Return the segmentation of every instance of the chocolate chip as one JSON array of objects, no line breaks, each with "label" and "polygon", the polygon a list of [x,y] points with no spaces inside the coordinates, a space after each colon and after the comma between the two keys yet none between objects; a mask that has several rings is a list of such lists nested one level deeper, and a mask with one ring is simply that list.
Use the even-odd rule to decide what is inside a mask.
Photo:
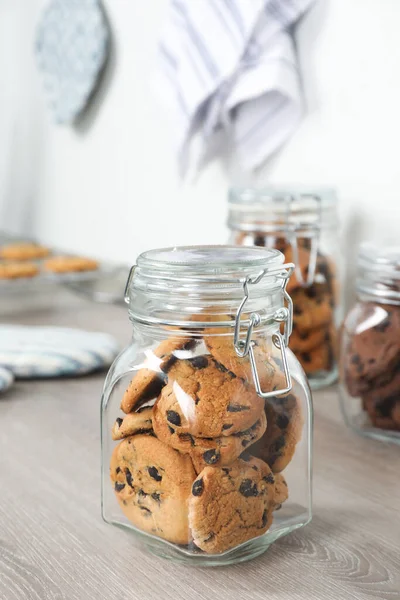
[{"label": "chocolate chip", "polygon": [[249,446],[247,445],[251,442],[249,440],[243,439],[241,443],[243,447]]},{"label": "chocolate chip", "polygon": [[131,473],[129,469],[127,468],[125,468],[125,470],[126,480],[129,486],[133,488],[133,478]]},{"label": "chocolate chip", "polygon": [[371,358],[368,360],[369,364],[371,364],[375,363],[376,359],[375,358]]},{"label": "chocolate chip", "polygon": [[253,470],[258,471],[258,467],[255,465],[253,465],[252,468]]},{"label": "chocolate chip", "polygon": [[214,360],[214,364],[217,369],[223,373],[227,373],[232,378],[236,378],[236,376],[233,372],[228,369],[222,364]]},{"label": "chocolate chip", "polygon": [[123,419],[122,418],[118,418],[116,419],[116,423],[119,429],[119,427],[120,427],[123,421]]},{"label": "chocolate chip", "polygon": [[318,290],[314,287],[316,286],[312,286],[310,287],[305,289],[305,293],[308,298],[312,299],[316,298],[318,294]]},{"label": "chocolate chip", "polygon": [[241,459],[246,462],[250,461],[251,457],[252,456],[248,453],[250,452],[243,452],[240,456]]},{"label": "chocolate chip", "polygon": [[355,365],[358,365],[361,361],[360,355],[356,354],[351,357],[351,361],[350,362]]},{"label": "chocolate chip", "polygon": [[257,246],[264,247],[265,245],[265,239],[263,236],[257,235],[254,239],[254,245]]},{"label": "chocolate chip", "polygon": [[236,412],[240,412],[248,410],[250,410],[250,407],[242,405],[237,405],[229,404],[226,411],[236,413]]},{"label": "chocolate chip", "polygon": [[275,479],[272,473],[269,473],[269,474],[263,477],[263,480],[269,484],[273,484],[275,483]]},{"label": "chocolate chip", "polygon": [[282,435],[277,438],[277,440],[271,445],[270,449],[275,453],[282,449],[286,444],[286,439],[284,435]]},{"label": "chocolate chip", "polygon": [[267,523],[268,519],[268,512],[266,509],[263,513],[262,518],[262,527],[265,527]]},{"label": "chocolate chip", "polygon": [[250,479],[244,479],[241,484],[239,488],[239,492],[245,497],[254,497],[258,496],[258,492],[256,483],[255,483]]},{"label": "chocolate chip", "polygon": [[119,467],[117,467],[116,470],[116,474],[119,474],[121,472],[121,468]]},{"label": "chocolate chip", "polygon": [[230,471],[230,469],[225,467],[221,469],[223,470],[222,471],[227,475],[229,475]]},{"label": "chocolate chip", "polygon": [[204,488],[203,479],[201,478],[193,482],[192,489],[192,495],[195,496],[201,496],[203,492]]},{"label": "chocolate chip", "polygon": [[194,368],[198,369],[202,369],[207,367],[208,365],[208,358],[205,356],[200,356],[189,359],[188,360]]},{"label": "chocolate chip", "polygon": [[280,455],[278,454],[273,454],[269,456],[268,461],[269,466],[272,467],[275,463],[280,457]]},{"label": "chocolate chip", "polygon": [[276,425],[281,429],[285,429],[287,428],[289,424],[289,420],[288,416],[283,414],[279,414],[276,419]]},{"label": "chocolate chip", "polygon": [[180,426],[181,424],[181,419],[180,415],[176,412],[171,410],[168,410],[166,414],[167,420],[168,421],[174,425],[176,426]]},{"label": "chocolate chip", "polygon": [[190,441],[191,446],[195,446],[195,442],[194,438],[191,434],[187,433],[181,433],[183,434],[178,434],[179,439],[183,441]]},{"label": "chocolate chip", "polygon": [[141,505],[141,506],[138,507],[143,511],[151,514],[151,510],[146,507]]},{"label": "chocolate chip", "polygon": [[174,355],[170,355],[166,361],[160,366],[161,370],[165,373],[169,373],[168,372],[171,368],[177,361],[178,360],[176,356]]},{"label": "chocolate chip", "polygon": [[307,352],[305,352],[301,354],[302,360],[307,363],[310,363],[312,360],[311,355]]},{"label": "chocolate chip", "polygon": [[125,487],[125,484],[123,483],[115,482],[115,491],[118,492],[122,491]]},{"label": "chocolate chip", "polygon": [[220,458],[220,453],[216,450],[214,448],[203,453],[203,458],[206,463],[206,464],[211,465],[216,464]]},{"label": "chocolate chip", "polygon": [[152,499],[153,499],[158,502],[160,502],[160,494],[156,492],[155,492],[151,494]]},{"label": "chocolate chip", "polygon": [[224,424],[222,428],[223,431],[225,431],[233,427],[233,424]]},{"label": "chocolate chip", "polygon": [[384,333],[389,326],[390,326],[391,320],[391,316],[392,315],[388,314],[383,321],[374,327],[375,330],[379,332]]},{"label": "chocolate chip", "polygon": [[309,334],[308,333],[307,331],[301,332],[303,331],[298,331],[298,335],[300,340],[304,340],[308,339]]},{"label": "chocolate chip", "polygon": [[302,310],[298,305],[294,304],[293,309],[293,314],[297,316],[303,315],[302,314]]},{"label": "chocolate chip", "polygon": [[170,426],[168,426],[168,427],[170,434],[174,434],[175,432],[175,430]]},{"label": "chocolate chip", "polygon": [[152,466],[147,468],[149,474],[154,480],[158,481],[158,482],[162,480],[162,476],[159,473],[156,467]]},{"label": "chocolate chip", "polygon": [[146,492],[145,493],[143,489],[139,489],[138,492],[139,497],[146,497],[148,494]]},{"label": "chocolate chip", "polygon": [[195,406],[196,404],[197,406],[200,401],[200,397],[199,399],[196,395],[195,402]]}]

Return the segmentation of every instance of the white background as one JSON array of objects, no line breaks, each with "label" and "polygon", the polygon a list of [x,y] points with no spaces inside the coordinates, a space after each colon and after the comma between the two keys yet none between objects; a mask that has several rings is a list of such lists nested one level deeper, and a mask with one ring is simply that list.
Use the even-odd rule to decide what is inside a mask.
[{"label": "white background", "polygon": [[[105,0],[104,4],[113,30],[113,44],[110,62],[98,96],[99,101],[78,127],[55,127],[46,106],[32,51],[35,28],[44,0],[0,0],[0,227],[34,235],[44,242],[102,258],[134,263],[137,253],[149,247],[193,243],[223,243],[226,239],[226,194],[229,183],[241,183],[245,179],[234,169],[229,175],[221,163],[214,163],[193,183],[182,184],[178,179],[167,116],[155,101],[148,77],[154,67],[156,42],[168,0]],[[342,244],[351,263],[358,238],[396,239],[400,229],[398,193],[400,182],[400,45],[399,41],[400,7],[398,0],[320,0],[298,29],[297,39],[309,112],[301,127],[285,148],[255,179],[259,184],[264,181],[336,185],[340,195],[344,236]]]}]

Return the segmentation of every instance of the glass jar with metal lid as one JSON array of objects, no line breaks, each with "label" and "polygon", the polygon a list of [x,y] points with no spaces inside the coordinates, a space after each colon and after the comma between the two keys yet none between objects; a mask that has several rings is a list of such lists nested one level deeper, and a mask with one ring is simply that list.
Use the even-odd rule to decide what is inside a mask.
[{"label": "glass jar with metal lid", "polygon": [[156,554],[199,565],[221,565],[246,560],[263,552],[274,540],[308,523],[311,518],[311,446],[312,406],[308,383],[298,362],[287,346],[292,326],[292,303],[286,288],[293,269],[278,250],[222,246],[204,247],[199,246],[153,250],[140,255],[128,279],[125,296],[133,329],[132,342],[115,361],[106,379],[102,402],[102,517],[108,522],[131,530],[142,543]]},{"label": "glass jar with metal lid", "polygon": [[360,249],[358,258],[357,287],[357,302],[345,318],[341,334],[340,355],[340,371],[341,381],[340,390],[342,410],[347,423],[358,432],[380,439],[388,439],[400,443],[400,247],[386,247],[363,244]]},{"label": "glass jar with metal lid", "polygon": [[287,261],[296,264],[295,272],[288,285],[288,290],[293,300],[294,309],[293,322],[293,331],[290,342],[290,347],[302,365],[309,379],[312,388],[318,388],[333,383],[337,377],[337,325],[340,321],[338,276],[339,252],[337,201],[335,191],[328,188],[311,188],[269,187],[264,189],[235,188],[230,191],[228,225],[231,231],[229,243],[247,246],[259,246],[278,249],[284,254]]}]

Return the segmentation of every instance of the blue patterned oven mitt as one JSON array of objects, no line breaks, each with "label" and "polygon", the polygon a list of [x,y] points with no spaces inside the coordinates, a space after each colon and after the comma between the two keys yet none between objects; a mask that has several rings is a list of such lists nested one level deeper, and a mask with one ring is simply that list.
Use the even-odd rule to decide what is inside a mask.
[{"label": "blue patterned oven mitt", "polygon": [[45,91],[57,123],[72,124],[86,106],[93,93],[107,58],[110,34],[109,27],[99,0],[51,0],[44,12],[39,23],[36,38],[35,49],[38,66],[43,75]]}]

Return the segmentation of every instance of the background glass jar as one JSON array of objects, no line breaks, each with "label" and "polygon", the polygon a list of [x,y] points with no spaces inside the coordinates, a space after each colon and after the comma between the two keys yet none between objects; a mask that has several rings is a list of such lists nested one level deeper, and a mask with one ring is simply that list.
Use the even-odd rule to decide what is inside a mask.
[{"label": "background glass jar", "polygon": [[337,201],[335,190],[327,189],[271,187],[262,189],[235,188],[230,191],[228,225],[231,231],[229,243],[247,246],[260,246],[277,249],[284,253],[286,261],[295,263],[296,269],[288,285],[288,289],[294,304],[293,331],[290,342],[290,347],[302,365],[314,389],[333,383],[337,378],[337,327],[341,317],[339,313],[338,255],[339,251]]},{"label": "background glass jar", "polygon": [[400,247],[377,247],[370,244],[363,244],[360,249],[358,259],[357,288],[357,302],[344,320],[341,337],[340,365],[341,383],[340,390],[342,410],[347,423],[358,432],[377,438],[400,442]]},{"label": "background glass jar", "polygon": [[274,249],[221,247],[178,248],[150,251],[140,256],[127,284],[126,298],[133,327],[132,342],[115,361],[106,379],[102,403],[102,516],[107,522],[130,529],[156,554],[200,565],[221,565],[246,560],[261,553],[276,539],[309,522],[311,515],[311,443],[312,409],[308,383],[296,358],[286,347],[291,325],[291,301],[285,290],[291,266],[283,266],[283,255]]}]

